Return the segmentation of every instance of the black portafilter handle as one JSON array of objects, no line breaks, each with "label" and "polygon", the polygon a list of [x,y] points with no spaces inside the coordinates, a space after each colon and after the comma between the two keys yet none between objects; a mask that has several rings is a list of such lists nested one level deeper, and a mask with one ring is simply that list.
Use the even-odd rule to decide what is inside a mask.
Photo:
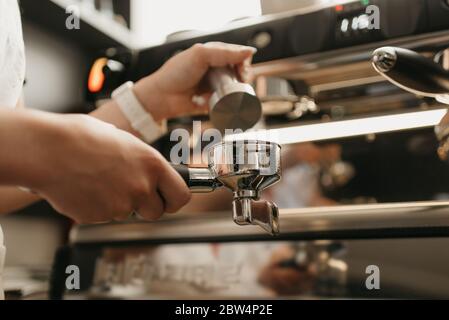
[{"label": "black portafilter handle", "polygon": [[408,91],[418,95],[435,98],[440,95],[444,95],[449,93],[449,71],[444,69],[441,65],[411,50],[394,47],[383,47],[374,51],[372,57],[372,63],[377,72],[394,84]]},{"label": "black portafilter handle", "polygon": [[179,164],[181,165],[171,164],[171,165],[178,173],[183,179],[189,188],[192,193],[209,193],[222,186],[222,185],[213,175],[209,168],[191,168],[185,165]]},{"label": "black portafilter handle", "polygon": [[171,165],[183,179],[188,186],[190,185],[190,174],[188,166],[179,164],[180,165],[175,164],[171,164]]}]

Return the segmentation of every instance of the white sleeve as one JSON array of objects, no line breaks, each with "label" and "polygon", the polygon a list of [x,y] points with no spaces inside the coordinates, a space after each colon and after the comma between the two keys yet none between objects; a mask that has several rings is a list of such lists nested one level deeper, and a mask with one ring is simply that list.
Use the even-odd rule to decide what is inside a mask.
[{"label": "white sleeve", "polygon": [[0,0],[0,107],[15,108],[22,92],[25,75],[25,69],[26,65],[23,36],[21,22],[20,12],[17,1],[5,0]]},{"label": "white sleeve", "polygon": [[0,300],[4,300],[3,283],[3,271],[5,259],[6,251],[4,244],[3,234],[1,226],[0,227]]}]

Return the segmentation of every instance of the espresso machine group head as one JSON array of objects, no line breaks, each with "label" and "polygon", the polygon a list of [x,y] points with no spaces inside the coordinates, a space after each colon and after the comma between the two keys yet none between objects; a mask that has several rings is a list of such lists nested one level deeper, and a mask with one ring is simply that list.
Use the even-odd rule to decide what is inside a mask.
[{"label": "espresso machine group head", "polygon": [[233,219],[239,225],[258,225],[271,234],[274,235],[279,233],[279,209],[273,202],[259,200],[262,191],[279,181],[281,177],[280,146],[274,143],[259,141],[225,141],[211,147],[208,151],[208,168],[191,168],[181,165],[174,165],[175,169],[179,172],[193,193],[206,193],[211,192],[220,187],[225,187],[233,192]]}]

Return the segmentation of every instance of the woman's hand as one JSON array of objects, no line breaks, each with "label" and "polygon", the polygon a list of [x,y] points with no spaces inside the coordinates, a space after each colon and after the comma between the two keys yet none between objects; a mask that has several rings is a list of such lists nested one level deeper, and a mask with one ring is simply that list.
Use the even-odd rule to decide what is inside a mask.
[{"label": "woman's hand", "polygon": [[[248,81],[250,76],[250,66],[253,55],[257,50],[252,47],[215,42],[211,42],[204,44],[197,44],[173,57],[164,64],[158,71],[136,83],[134,90],[138,98],[145,107],[157,121],[190,114],[202,114],[207,113],[208,107],[207,103],[211,94],[210,89],[204,83],[203,79],[210,67],[214,67],[235,66],[241,81]],[[191,100],[195,96],[199,96],[203,99],[204,103],[196,103]]]}]

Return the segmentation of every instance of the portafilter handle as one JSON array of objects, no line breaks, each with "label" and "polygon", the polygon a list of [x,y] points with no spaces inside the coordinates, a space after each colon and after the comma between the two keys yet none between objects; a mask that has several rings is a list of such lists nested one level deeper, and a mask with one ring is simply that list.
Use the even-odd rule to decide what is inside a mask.
[{"label": "portafilter handle", "polygon": [[172,164],[172,167],[178,172],[185,182],[189,188],[192,193],[209,193],[222,186],[222,185],[213,175],[209,168],[191,168],[185,165],[176,165]]}]

